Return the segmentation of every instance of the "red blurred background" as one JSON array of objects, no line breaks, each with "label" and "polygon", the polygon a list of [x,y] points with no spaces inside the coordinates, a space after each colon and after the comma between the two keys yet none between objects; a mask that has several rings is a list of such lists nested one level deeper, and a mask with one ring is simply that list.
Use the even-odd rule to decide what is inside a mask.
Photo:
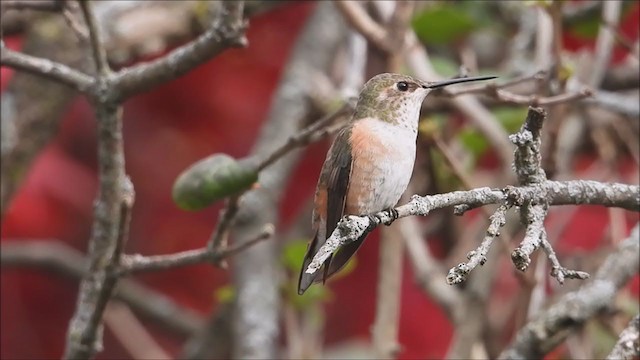
[{"label": "red blurred background", "polygon": [[[136,195],[127,253],[164,254],[203,246],[212,231],[220,205],[196,213],[180,211],[171,199],[171,187],[178,174],[193,162],[212,153],[221,152],[236,156],[247,155],[266,115],[271,97],[297,34],[314,7],[313,3],[304,2],[284,6],[252,19],[248,33],[249,48],[230,50],[185,76],[128,102],[124,113],[127,171],[135,185]],[[85,253],[90,232],[92,205],[97,187],[95,119],[88,104],[80,98],[70,107],[57,135],[36,159],[2,220],[2,241],[26,239],[57,239]],[[59,358],[63,351],[66,329],[76,302],[77,281],[36,271],[14,270],[1,272],[1,354],[3,359]],[[325,339],[330,344],[356,338],[368,339],[373,318],[378,256],[377,233],[358,254],[358,265],[350,275],[331,283],[335,297],[327,304]],[[452,329],[444,313],[414,285],[410,266],[405,262],[400,330],[401,358],[444,357],[452,335]],[[216,307],[215,289],[229,282],[228,274],[224,270],[202,265],[136,276],[138,280],[168,295],[178,303],[196,310],[205,316]],[[312,193],[328,142],[309,146],[290,183],[281,208],[283,229],[295,218]],[[602,245],[602,234],[609,221],[608,209],[583,206],[573,217],[557,249],[562,253],[593,250]],[[503,277],[496,286],[496,296],[512,297],[519,288],[510,268],[506,265]],[[129,356],[109,332],[105,330],[105,350],[97,358],[108,359]],[[182,345],[181,341],[150,325],[150,330],[167,352],[178,354]],[[622,31],[633,40],[638,36],[638,4],[623,23]],[[593,48],[593,41],[579,40],[568,31],[564,38],[566,49]],[[2,90],[11,79],[12,71],[2,67]],[[9,48],[20,49],[20,39],[8,37],[4,40]],[[621,48],[614,53],[617,62],[626,54]],[[628,228],[637,217],[633,213],[626,221]],[[621,164],[628,171],[635,171],[631,164]],[[637,278],[631,290],[638,295]],[[585,157],[585,168],[593,159]]]}]

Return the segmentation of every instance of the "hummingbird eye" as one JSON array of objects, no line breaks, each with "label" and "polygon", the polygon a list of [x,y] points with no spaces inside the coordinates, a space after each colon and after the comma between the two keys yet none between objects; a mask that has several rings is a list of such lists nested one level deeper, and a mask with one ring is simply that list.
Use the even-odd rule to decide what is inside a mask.
[{"label": "hummingbird eye", "polygon": [[404,92],[408,90],[409,88],[409,86],[407,82],[402,81],[397,83],[397,89],[400,91]]}]

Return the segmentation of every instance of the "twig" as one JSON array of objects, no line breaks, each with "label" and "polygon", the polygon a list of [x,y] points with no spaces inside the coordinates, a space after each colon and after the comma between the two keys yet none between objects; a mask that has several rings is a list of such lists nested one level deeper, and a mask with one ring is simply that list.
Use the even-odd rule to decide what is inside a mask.
[{"label": "twig", "polygon": [[620,242],[613,253],[609,254],[604,262],[600,267],[593,279],[586,282],[576,291],[568,293],[562,297],[547,310],[543,312],[519,331],[511,344],[502,353],[498,358],[502,359],[520,359],[541,358],[563,341],[571,334],[573,329],[580,326],[606,308],[613,302],[616,292],[620,289],[634,276],[638,273],[640,260],[640,244],[638,240],[640,225],[636,225],[628,238]]},{"label": "twig", "polygon": [[[237,253],[262,240],[266,240],[273,235],[273,225],[267,224],[261,233],[253,239],[231,248],[220,247],[239,209],[238,203],[239,197],[230,198],[226,206],[221,212],[217,227],[210,237],[207,248],[194,249],[166,255],[144,256],[139,254],[127,255],[122,256],[121,265],[116,272],[121,275],[134,273],[168,269],[176,267],[187,266],[208,262],[218,265],[220,261]],[[285,144],[271,152],[258,166],[260,172],[293,150],[297,148],[319,140],[327,136],[331,131],[326,127],[338,118],[350,113],[353,108],[354,104],[348,101],[337,110],[316,121],[296,134],[289,137]]]},{"label": "twig", "polygon": [[222,249],[222,247],[226,246],[226,240],[230,226],[231,226],[239,209],[239,196],[232,196],[227,201],[225,208],[220,212],[218,224],[215,230],[212,234],[207,244],[209,250],[212,254]]},{"label": "twig", "polygon": [[403,242],[399,235],[401,224],[397,223],[392,227],[383,229],[380,247],[380,259],[375,316],[375,320],[371,329],[373,345],[377,359],[395,359],[401,348],[398,342],[398,336],[400,316],[400,299],[402,280]]},{"label": "twig", "polygon": [[116,271],[117,275],[122,276],[136,273],[170,269],[178,267],[193,265],[209,262],[215,264],[244,250],[260,242],[268,239],[272,237],[274,233],[274,228],[272,224],[267,224],[259,235],[244,243],[238,244],[228,248],[220,249],[215,250],[209,247],[205,247],[198,249],[184,251],[165,255],[145,256],[137,254],[127,255],[123,255],[119,266]]},{"label": "twig", "polygon": [[541,240],[544,229],[544,220],[547,215],[547,211],[546,206],[535,205],[537,206],[527,206],[521,211],[522,217],[522,221],[526,226],[524,238],[518,248],[513,251],[511,255],[512,260],[516,268],[521,271],[526,271],[531,262],[530,256],[541,246],[542,240]]},{"label": "twig", "polygon": [[95,81],[99,85],[93,99],[96,103],[95,108],[98,124],[98,147],[99,191],[96,201],[92,234],[89,245],[90,274],[81,282],[76,309],[69,325],[65,350],[63,357],[67,359],[80,359],[91,358],[102,349],[102,316],[118,280],[113,274],[113,270],[118,267],[122,250],[128,231],[130,211],[134,200],[133,185],[126,175],[124,160],[124,149],[122,131],[122,108],[120,104],[108,103],[102,95],[105,78],[110,72],[104,51],[100,42],[101,37],[91,8],[88,2],[82,2],[81,6],[90,34],[91,46],[97,71]]},{"label": "twig", "polygon": [[69,326],[64,359],[90,358],[102,348],[101,339],[102,315],[118,279],[112,273],[118,267],[121,253],[128,229],[130,212],[133,201],[133,186],[125,175],[122,133],[121,108],[98,105],[97,113],[100,136],[98,142],[100,181],[100,189],[97,200],[91,239],[89,243],[90,274],[81,282],[77,307]]},{"label": "twig", "polygon": [[62,10],[63,1],[57,0],[3,0],[0,4],[0,10],[3,12],[10,9],[19,10],[33,10],[51,12],[57,12]]},{"label": "twig", "polygon": [[591,86],[595,88],[599,87],[605,74],[607,68],[609,64],[615,41],[615,33],[612,29],[616,28],[619,22],[622,5],[622,1],[618,0],[613,0],[603,3],[602,16],[602,21],[609,25],[600,27],[596,41],[594,52],[595,58],[591,67],[587,83]]},{"label": "twig", "polygon": [[500,235],[499,231],[506,223],[506,213],[509,209],[509,205],[502,204],[498,208],[490,217],[490,224],[487,230],[486,235],[479,247],[475,250],[470,252],[467,254],[468,262],[459,264],[451,269],[447,275],[446,280],[449,285],[457,284],[465,281],[468,274],[479,265],[483,265],[487,260],[486,256],[488,253],[494,239]]},{"label": "twig", "polygon": [[167,360],[172,359],[153,338],[127,306],[119,303],[110,303],[105,310],[104,319],[106,325],[122,345],[126,349],[133,359],[148,359]]},{"label": "twig", "polygon": [[88,33],[90,40],[90,44],[98,78],[98,79],[106,77],[111,72],[108,64],[105,50],[103,46],[103,38],[100,30],[96,22],[95,16],[91,8],[90,0],[78,1],[86,24],[88,29]]},{"label": "twig", "polygon": [[115,73],[112,78],[112,95],[119,99],[126,99],[136,94],[147,91],[161,84],[177,78],[183,75],[229,48],[235,46],[246,46],[247,41],[244,35],[246,24],[243,18],[243,1],[227,0],[217,9],[217,13],[206,32],[193,41],[173,51],[167,55],[151,62],[130,67]]},{"label": "twig", "polygon": [[359,32],[370,42],[383,51],[388,52],[395,48],[394,46],[387,41],[387,32],[369,16],[361,5],[355,1],[341,0],[334,3],[336,7],[341,13],[347,22],[355,29]]},{"label": "twig", "polygon": [[346,101],[339,109],[331,113],[316,121],[295,135],[289,137],[285,144],[275,150],[259,163],[258,168],[259,171],[267,167],[294,149],[304,146],[310,143],[321,139],[328,135],[329,131],[327,127],[339,118],[352,113],[354,107],[354,103],[350,101]]},{"label": "twig", "polygon": [[636,315],[629,323],[627,327],[622,331],[616,344],[607,357],[607,360],[621,360],[619,359],[630,360],[640,356],[640,315]]},{"label": "twig", "polygon": [[[85,41],[89,40],[89,32],[88,27],[83,26],[79,21],[75,13],[74,12],[77,8],[78,2],[72,2],[65,0],[62,11],[62,15],[64,19],[67,24],[73,31],[77,37],[81,41]],[[103,43],[104,39],[100,39],[101,43]]]},{"label": "twig", "polygon": [[574,279],[586,280],[591,276],[585,272],[568,269],[560,265],[559,261],[556,255],[554,250],[548,240],[546,235],[546,231],[543,230],[541,238],[541,245],[543,249],[547,255],[551,263],[552,267],[550,275],[555,278],[556,278],[559,283],[563,284],[565,278]]},{"label": "twig", "polygon": [[[88,275],[88,261],[80,252],[56,240],[30,240],[26,239],[14,240],[5,239],[0,249],[0,262],[5,272],[13,268],[34,268],[39,269],[68,278],[80,280]],[[126,304],[143,317],[150,319],[172,331],[184,336],[194,333],[202,324],[200,317],[186,308],[180,307],[167,297],[134,281],[125,279],[121,281],[114,294],[113,298]]]},{"label": "twig", "polygon": [[492,96],[503,103],[519,105],[527,105],[535,107],[542,106],[551,106],[574,101],[586,98],[592,96],[593,94],[592,90],[588,88],[583,88],[581,91],[566,93],[548,97],[540,97],[536,95],[531,95],[527,96],[511,93],[504,90],[497,90]]},{"label": "twig", "polygon": [[60,63],[20,53],[7,48],[3,44],[0,48],[0,64],[4,66],[8,66],[16,69],[25,71],[30,73],[48,78],[69,86],[81,92],[86,93],[91,89],[94,82],[92,77],[79,71]]}]

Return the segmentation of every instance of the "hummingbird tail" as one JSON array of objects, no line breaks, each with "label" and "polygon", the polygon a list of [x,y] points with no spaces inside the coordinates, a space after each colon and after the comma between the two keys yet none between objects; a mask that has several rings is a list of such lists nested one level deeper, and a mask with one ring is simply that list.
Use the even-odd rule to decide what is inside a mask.
[{"label": "hummingbird tail", "polygon": [[318,238],[317,232],[313,239],[309,245],[306,252],[300,272],[298,284],[298,294],[302,295],[310,285],[314,282],[320,271],[316,271],[315,273],[311,274],[306,273],[306,269],[311,262],[315,254],[318,250],[317,248],[319,243]]},{"label": "hummingbird tail", "polygon": [[[310,285],[321,281],[324,283],[329,276],[328,273],[333,255],[330,255],[324,262],[322,267],[312,274],[305,273],[307,268],[320,248],[324,243],[324,239],[319,239],[319,234],[317,233],[309,245],[303,261],[303,264],[300,273],[298,285],[298,294],[302,295]],[[322,279],[318,276],[322,273]]]},{"label": "hummingbird tail", "polygon": [[[322,271],[319,269],[313,274],[306,273],[306,269],[319,249],[321,245],[325,241],[319,242],[318,235],[316,235],[310,244],[304,258],[300,274],[298,285],[298,294],[302,295],[313,283],[322,281],[323,283],[344,267],[351,257],[353,257],[366,238],[367,234],[365,234],[357,240],[342,247],[334,254],[329,257],[324,263],[322,267]],[[322,278],[318,277],[322,272]]]}]

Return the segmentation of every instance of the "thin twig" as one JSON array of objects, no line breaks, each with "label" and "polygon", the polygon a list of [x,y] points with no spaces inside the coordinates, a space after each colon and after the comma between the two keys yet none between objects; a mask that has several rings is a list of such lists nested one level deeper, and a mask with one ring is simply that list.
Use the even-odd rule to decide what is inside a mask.
[{"label": "thin twig", "polygon": [[119,266],[116,271],[118,276],[123,276],[136,273],[172,269],[178,267],[207,263],[217,264],[221,261],[234,255],[252,246],[261,241],[266,240],[272,237],[274,233],[274,228],[272,224],[267,224],[261,233],[253,239],[241,244],[236,244],[232,247],[221,249],[215,251],[209,247],[202,248],[164,255],[144,256],[137,254],[123,255]]},{"label": "thin twig", "polygon": [[71,87],[81,92],[86,93],[92,88],[94,81],[91,76],[60,63],[45,59],[28,55],[9,49],[2,45],[0,48],[0,64],[47,78],[54,80]]},{"label": "thin twig", "polygon": [[353,112],[354,104],[350,101],[346,101],[340,108],[332,113],[326,115],[322,118],[316,121],[295,135],[290,137],[285,144],[275,150],[263,160],[262,160],[258,166],[259,171],[267,167],[294,149],[307,145],[312,142],[317,141],[325,137],[328,133],[327,127],[339,118],[351,113]]},{"label": "thin twig", "polygon": [[15,10],[33,10],[49,12],[57,12],[62,10],[63,5],[63,1],[57,0],[3,0],[0,3],[0,7],[2,12],[12,9]]},{"label": "thin twig", "polygon": [[111,72],[107,60],[106,52],[103,46],[103,38],[92,9],[91,1],[89,0],[78,1],[83,15],[84,19],[87,26],[90,39],[90,44],[98,78],[102,78],[106,76]]},{"label": "thin twig", "polygon": [[359,32],[370,42],[383,51],[388,52],[395,47],[387,41],[387,32],[368,15],[360,3],[355,1],[341,0],[334,3],[336,7],[351,26]]},{"label": "thin twig", "polygon": [[154,61],[130,67],[113,74],[112,81],[113,90],[112,95],[120,99],[126,99],[136,94],[147,91],[161,84],[177,78],[183,75],[214,57],[230,47],[243,47],[247,45],[247,41],[244,35],[246,24],[243,18],[243,1],[224,1],[218,9],[207,31],[191,42]]},{"label": "thin twig", "polygon": [[457,284],[465,281],[468,274],[479,265],[483,265],[487,260],[487,255],[494,239],[500,235],[500,230],[506,223],[506,214],[509,208],[507,204],[501,204],[498,208],[490,217],[490,224],[486,232],[486,235],[480,245],[476,250],[469,252],[467,256],[468,262],[459,264],[451,269],[447,275],[446,280],[449,285]]}]

